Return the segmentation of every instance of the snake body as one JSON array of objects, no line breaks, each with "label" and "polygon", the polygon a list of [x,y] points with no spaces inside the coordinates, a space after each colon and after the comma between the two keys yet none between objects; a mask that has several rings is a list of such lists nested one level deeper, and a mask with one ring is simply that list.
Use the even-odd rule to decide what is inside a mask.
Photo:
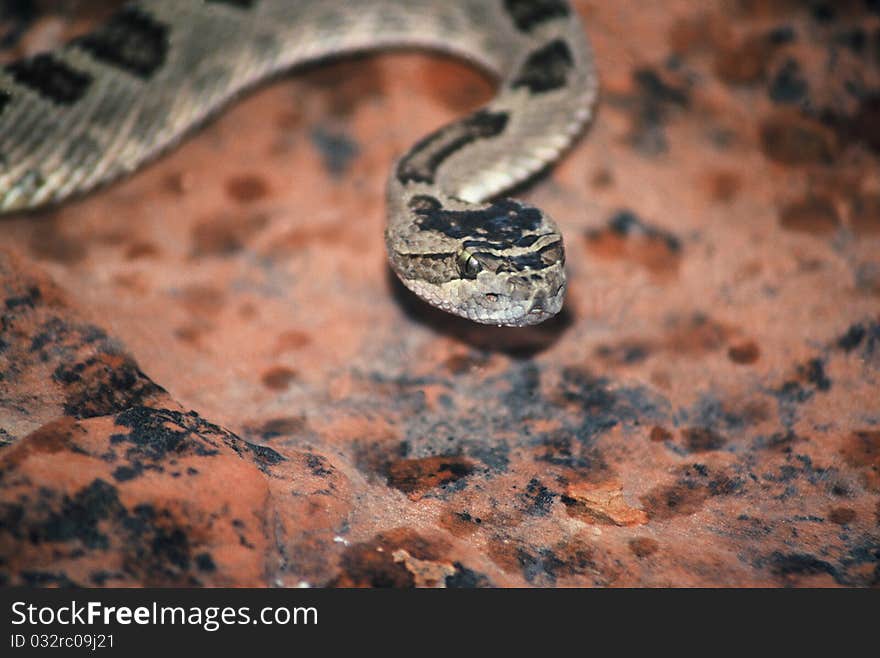
[{"label": "snake body", "polygon": [[390,265],[407,287],[434,306],[481,323],[518,326],[542,321],[560,311],[565,290],[564,245],[554,221],[541,210],[497,195],[554,162],[591,116],[597,85],[591,52],[576,14],[565,0],[183,0],[153,0],[127,4],[100,27],[58,49],[0,67],[0,211],[7,212],[54,204],[131,172],[175,142],[245,88],[300,63],[367,49],[410,46],[442,50],[467,58],[495,74],[499,81],[497,94],[489,104],[423,138],[395,164],[388,181],[386,243]]}]

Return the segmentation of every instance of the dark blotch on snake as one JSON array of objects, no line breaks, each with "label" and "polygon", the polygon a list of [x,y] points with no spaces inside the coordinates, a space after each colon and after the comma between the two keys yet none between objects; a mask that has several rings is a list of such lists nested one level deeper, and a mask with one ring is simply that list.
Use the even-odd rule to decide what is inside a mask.
[{"label": "dark blotch on snake", "polygon": [[510,244],[493,242],[478,240],[468,240],[464,242],[462,246],[467,249],[490,249],[501,250],[509,248],[511,246],[523,248],[529,247],[537,241],[543,234],[539,233],[526,235],[519,239],[511,245]]},{"label": "dark blotch on snake", "polygon": [[566,3],[561,0],[505,0],[504,7],[520,31],[528,32],[538,25],[550,20],[569,16],[570,10]]},{"label": "dark blotch on snake", "polygon": [[34,90],[44,97],[57,104],[66,105],[71,105],[80,99],[86,92],[92,81],[91,76],[84,72],[77,71],[48,53],[43,53],[31,58],[15,62],[7,66],[6,70],[12,75],[16,82]]},{"label": "dark blotch on snake", "polygon": [[[456,211],[444,210],[437,200],[426,196],[418,196],[410,200],[410,207],[417,216],[415,223],[422,230],[437,231],[453,239],[472,238],[488,241],[509,244],[522,238],[525,232],[537,230],[541,226],[542,216],[539,210],[508,199],[501,200],[483,209],[467,211]],[[433,200],[436,204],[431,204],[426,200]]]},{"label": "dark blotch on snake", "polygon": [[[486,267],[496,272],[503,271],[513,272],[536,271],[545,269],[564,259],[561,241],[556,241],[543,247],[539,251],[512,256],[501,257],[489,252],[473,252],[472,256]],[[464,242],[466,248],[471,241]]]},{"label": "dark blotch on snake", "polygon": [[400,163],[397,170],[397,177],[402,183],[418,182],[433,184],[436,171],[445,159],[464,146],[480,139],[485,139],[497,136],[505,129],[509,118],[507,113],[481,110],[465,118],[442,128],[420,141]]},{"label": "dark blotch on snake", "polygon": [[11,99],[11,96],[6,92],[0,90],[0,114],[1,114]]},{"label": "dark blotch on snake", "polygon": [[541,270],[556,264],[558,262],[557,257],[562,260],[562,243],[557,241],[543,247],[537,251],[509,258],[508,261],[514,269],[518,271],[531,270]]},{"label": "dark blotch on snake", "polygon": [[568,46],[563,40],[555,40],[529,55],[518,74],[511,84],[512,88],[519,88],[526,87],[533,93],[541,93],[551,91],[565,86],[568,75],[574,65],[574,59]]},{"label": "dark blotch on snake", "polygon": [[77,39],[72,43],[104,63],[120,68],[143,78],[150,78],[165,62],[169,45],[168,40],[168,26],[155,20],[142,10],[135,7],[127,7],[114,14],[108,22],[93,32]]}]

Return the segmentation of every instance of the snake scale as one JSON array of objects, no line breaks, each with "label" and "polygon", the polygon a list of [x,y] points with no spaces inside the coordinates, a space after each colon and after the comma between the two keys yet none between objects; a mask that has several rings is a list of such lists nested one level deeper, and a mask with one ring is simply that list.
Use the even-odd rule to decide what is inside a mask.
[{"label": "snake scale", "polygon": [[499,82],[496,96],[484,107],[424,137],[396,162],[388,179],[386,239],[389,262],[403,283],[429,304],[480,323],[517,326],[539,323],[560,311],[566,287],[563,240],[554,220],[539,209],[499,195],[552,163],[568,147],[590,117],[598,89],[592,54],[577,15],[566,0],[156,0],[128,3],[102,25],[58,49],[0,67],[0,212],[25,210],[59,202],[126,174],[165,150],[243,90],[296,64],[369,49],[406,46],[441,50],[466,58],[494,74]]}]

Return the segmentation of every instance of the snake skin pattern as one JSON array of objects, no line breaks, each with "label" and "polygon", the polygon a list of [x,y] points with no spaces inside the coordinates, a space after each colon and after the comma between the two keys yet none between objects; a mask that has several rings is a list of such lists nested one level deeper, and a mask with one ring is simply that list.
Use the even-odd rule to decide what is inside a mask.
[{"label": "snake skin pattern", "polygon": [[554,162],[590,118],[598,87],[591,52],[576,14],[565,0],[361,0],[357,3],[319,0],[154,0],[128,4],[102,26],[59,49],[0,67],[0,213],[57,203],[132,171],[165,150],[245,88],[303,62],[374,48],[412,46],[446,51],[467,58],[495,74],[499,80],[498,94],[487,106],[423,138],[395,164],[388,182],[386,243],[391,266],[406,286],[434,306],[481,323],[516,326],[538,323],[560,311],[565,291],[564,242],[553,220],[537,208],[496,196]]}]

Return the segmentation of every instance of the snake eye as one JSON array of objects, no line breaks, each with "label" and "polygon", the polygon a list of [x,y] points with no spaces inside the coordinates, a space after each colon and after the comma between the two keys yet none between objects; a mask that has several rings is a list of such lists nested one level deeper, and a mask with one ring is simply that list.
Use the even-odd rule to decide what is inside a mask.
[{"label": "snake eye", "polygon": [[483,269],[482,264],[471,254],[466,251],[461,251],[458,255],[458,261],[459,269],[463,277],[468,278],[475,278],[479,272]]}]

